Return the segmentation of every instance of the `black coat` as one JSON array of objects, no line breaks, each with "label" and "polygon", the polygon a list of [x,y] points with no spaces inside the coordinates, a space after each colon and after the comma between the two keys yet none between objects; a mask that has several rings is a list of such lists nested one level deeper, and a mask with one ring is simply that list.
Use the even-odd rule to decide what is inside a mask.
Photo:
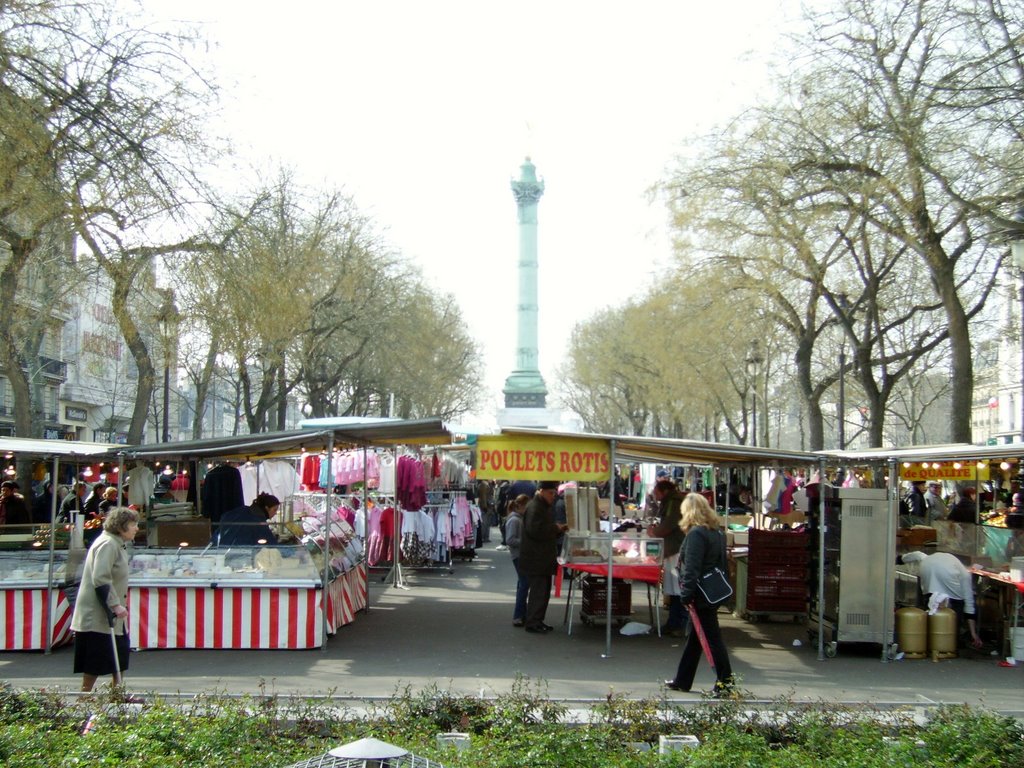
[{"label": "black coat", "polygon": [[213,467],[206,475],[203,484],[201,499],[202,504],[201,511],[204,516],[209,517],[214,524],[219,523],[221,516],[227,512],[235,509],[244,505],[241,476],[237,468],[225,465]]},{"label": "black coat", "polygon": [[684,604],[694,602],[699,606],[707,604],[697,586],[697,580],[717,566],[726,570],[725,535],[719,530],[712,530],[703,526],[696,526],[687,533],[682,545],[683,561],[683,577],[681,581],[681,599]]},{"label": "black coat", "polygon": [[263,510],[255,506],[242,506],[223,513],[220,517],[219,523],[218,546],[225,546],[258,545],[261,541],[265,544],[277,544],[277,539],[267,522],[267,516]]},{"label": "black coat", "polygon": [[528,576],[545,576],[554,574],[557,568],[557,542],[560,532],[554,520],[553,506],[541,495],[535,495],[525,509],[522,540],[520,550],[519,566],[520,572]]}]

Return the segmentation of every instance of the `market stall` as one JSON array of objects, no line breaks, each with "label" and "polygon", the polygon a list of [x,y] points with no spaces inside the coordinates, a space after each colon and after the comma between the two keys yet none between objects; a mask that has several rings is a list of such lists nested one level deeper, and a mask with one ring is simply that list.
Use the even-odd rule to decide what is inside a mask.
[{"label": "market stall", "polygon": [[[996,595],[990,602],[984,595],[979,601],[979,626],[1007,654],[1010,650],[1010,629],[1021,624],[1019,593],[1023,585],[1009,577],[1013,558],[1024,556],[1024,530],[1006,527],[1006,516],[997,514],[1002,500],[1021,488],[1023,443],[986,446],[962,444],[823,453],[831,464],[845,469],[847,473],[872,472],[875,486],[887,478],[886,489],[841,489],[834,494],[841,503],[869,504],[885,511],[881,530],[887,537],[886,558],[868,584],[845,584],[841,572],[836,574],[838,600],[845,594],[863,594],[867,589],[885,595],[888,616],[899,603],[911,604],[917,595],[917,580],[897,570],[896,555],[915,550],[952,553],[976,574],[983,592]],[[967,522],[944,519],[922,521],[912,527],[900,524],[899,502],[905,491],[898,486],[916,480],[935,481],[970,498],[963,490],[970,488],[974,494]],[[862,544],[861,553],[878,548],[877,534]],[[842,560],[857,563],[858,557],[844,553]],[[843,501],[843,495],[850,497],[850,502]]]},{"label": "market stall", "polygon": [[[802,452],[676,439],[570,433],[521,428],[503,429],[500,436],[480,436],[477,441],[477,477],[481,479],[577,480],[583,482],[608,482],[611,489],[615,486],[614,465],[618,462],[654,462],[707,468],[741,466],[759,471],[766,468],[780,470],[794,466],[813,467],[817,459],[814,455]],[[614,540],[622,536],[610,529],[602,534],[600,528],[589,524],[576,531],[581,535],[602,537],[607,545],[600,548],[607,560],[601,564],[591,563],[586,565],[601,568],[604,578],[611,574],[612,586],[605,591],[606,657],[611,655],[611,637],[616,615],[614,605],[616,569]],[[755,493],[759,498],[763,492],[756,480]]]},{"label": "market stall", "polygon": [[[56,521],[58,499],[54,493],[51,503],[49,526],[38,528],[31,526],[26,530],[13,526],[6,526],[2,535],[4,548],[0,554],[0,650],[49,650],[69,641],[73,593],[80,578],[84,552],[71,535],[62,535],[59,542]],[[77,466],[91,461],[113,448],[110,444],[7,438],[0,438],[0,452],[11,461],[37,461],[48,465],[51,480],[55,482],[60,476],[61,464]]]},{"label": "market stall", "polygon": [[[327,636],[354,620],[356,613],[368,608],[367,569],[360,550],[349,549],[351,528],[331,518],[334,501],[330,484],[326,489],[324,511],[311,526],[289,529],[297,539],[295,546],[267,546],[216,548],[196,546],[189,541],[167,543],[178,548],[138,549],[134,554],[129,589],[130,634],[139,648],[298,648],[325,647]],[[122,462],[159,461],[167,464],[197,462],[200,485],[215,469],[224,476],[232,464],[251,464],[284,458],[297,463],[301,454],[322,453],[329,467],[337,447],[388,445],[403,441],[450,441],[449,433],[438,420],[347,422],[344,428],[308,429],[132,448],[118,453]],[[196,512],[204,513],[200,494]]]}]

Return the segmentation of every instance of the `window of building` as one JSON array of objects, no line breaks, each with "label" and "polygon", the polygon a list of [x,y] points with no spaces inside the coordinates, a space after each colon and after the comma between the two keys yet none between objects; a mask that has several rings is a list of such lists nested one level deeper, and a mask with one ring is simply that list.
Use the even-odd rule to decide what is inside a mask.
[{"label": "window of building", "polygon": [[45,386],[43,394],[45,418],[50,421],[57,421],[59,409],[59,388],[56,386]]}]

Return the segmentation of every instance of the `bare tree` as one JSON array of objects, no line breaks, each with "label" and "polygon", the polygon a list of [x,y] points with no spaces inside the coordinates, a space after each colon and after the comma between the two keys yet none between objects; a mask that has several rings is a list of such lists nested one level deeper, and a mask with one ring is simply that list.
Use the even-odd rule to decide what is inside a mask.
[{"label": "bare tree", "polygon": [[[3,130],[12,162],[3,169],[8,178],[18,177],[17,184],[8,183],[0,206],[10,210],[4,239],[15,240],[3,280],[7,292],[17,292],[18,278],[43,230],[49,227],[73,231],[113,284],[113,311],[140,376],[128,440],[140,443],[146,420],[146,410],[154,385],[154,369],[147,342],[150,307],[133,305],[142,283],[152,280],[154,260],[190,244],[164,241],[156,232],[185,215],[187,190],[197,188],[192,170],[197,156],[209,145],[199,127],[212,88],[188,63],[188,36],[135,26],[122,13],[97,2],[74,3],[6,3],[0,11],[4,117],[16,130]],[[11,352],[11,328],[0,323],[0,362],[17,369],[17,360],[3,357]],[[13,382],[16,398],[25,398],[24,386]]]}]

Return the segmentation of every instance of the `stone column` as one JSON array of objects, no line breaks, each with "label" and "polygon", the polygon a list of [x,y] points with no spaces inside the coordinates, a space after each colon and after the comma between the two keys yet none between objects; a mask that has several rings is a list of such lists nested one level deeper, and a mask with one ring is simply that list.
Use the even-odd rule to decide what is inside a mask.
[{"label": "stone column", "polygon": [[545,408],[547,390],[539,370],[538,355],[538,284],[537,207],[544,190],[544,182],[537,178],[535,167],[527,157],[522,165],[520,179],[511,181],[511,188],[518,207],[519,237],[519,300],[517,308],[517,341],[515,369],[506,380],[504,390],[506,408]]}]

